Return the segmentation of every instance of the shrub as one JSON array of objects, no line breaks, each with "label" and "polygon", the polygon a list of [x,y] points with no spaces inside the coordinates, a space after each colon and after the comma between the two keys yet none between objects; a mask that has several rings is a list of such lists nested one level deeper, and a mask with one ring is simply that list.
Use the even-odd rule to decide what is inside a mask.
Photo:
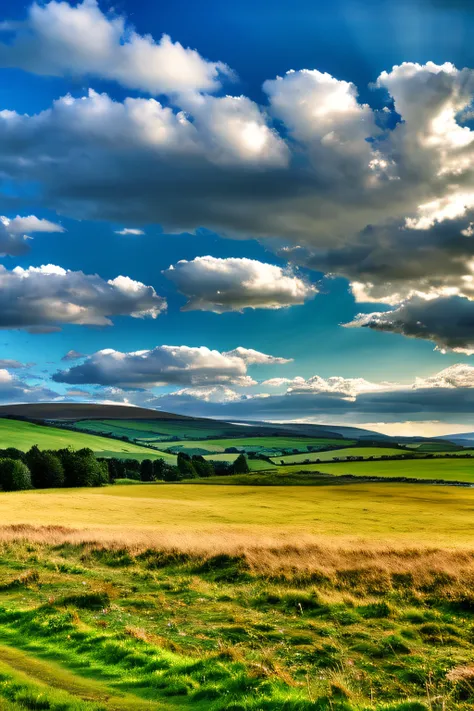
[{"label": "shrub", "polygon": [[22,461],[14,459],[0,459],[0,485],[4,491],[12,491],[30,489],[32,488],[32,484],[30,470]]},{"label": "shrub", "polygon": [[237,474],[244,473],[249,473],[249,469],[248,465],[247,460],[244,454],[240,454],[235,461],[233,465],[233,472]]}]

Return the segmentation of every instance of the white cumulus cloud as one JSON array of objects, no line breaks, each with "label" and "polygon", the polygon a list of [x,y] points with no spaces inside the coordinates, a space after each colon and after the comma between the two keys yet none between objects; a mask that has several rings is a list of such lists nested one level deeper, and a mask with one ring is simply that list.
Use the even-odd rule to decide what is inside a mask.
[{"label": "white cumulus cloud", "polygon": [[162,345],[150,350],[125,353],[110,349],[101,350],[88,357],[82,364],[74,366],[67,370],[56,373],[52,378],[56,381],[77,385],[82,384],[94,384],[110,386],[142,388],[167,385],[202,386],[230,384],[242,387],[250,386],[257,383],[247,374],[247,365],[287,363],[287,360],[274,357],[250,349],[240,348],[227,352],[221,352],[204,347],[172,346]]},{"label": "white cumulus cloud", "polygon": [[246,308],[278,309],[290,306],[303,304],[317,293],[316,287],[298,276],[290,269],[284,269],[278,266],[246,258],[217,258],[210,256],[202,256],[191,261],[183,260],[163,272],[177,287],[180,292],[187,297],[188,301],[183,310],[189,311],[198,310],[220,313],[231,311],[242,311]]},{"label": "white cumulus cloud", "polygon": [[52,1],[43,4],[34,3],[30,6],[26,21],[14,23],[4,23],[0,28],[10,35],[9,41],[0,44],[0,65],[6,67],[18,67],[38,74],[58,76],[70,75],[99,77],[116,81],[128,88],[141,90],[153,95],[167,93],[198,91],[213,91],[219,88],[221,75],[232,75],[225,63],[207,61],[195,50],[185,48],[178,42],[174,43],[166,34],[156,43],[150,35],[141,35],[126,25],[125,19],[121,16],[105,15],[100,9],[96,0],[85,0],[74,7],[67,2]]},{"label": "white cumulus cloud", "polygon": [[23,329],[33,332],[41,332],[57,330],[64,324],[107,326],[112,324],[111,317],[121,315],[156,318],[166,307],[166,301],[158,295],[152,287],[122,276],[106,281],[97,275],[87,275],[80,271],[71,271],[52,264],[26,268],[17,267],[10,271],[0,264],[0,329]]},{"label": "white cumulus cloud", "polygon": [[0,216],[0,256],[10,255],[11,256],[21,256],[29,251],[28,241],[32,238],[29,236],[33,233],[45,232],[48,233],[60,233],[65,231],[62,226],[45,219],[40,219],[33,215],[23,217],[19,215],[12,219],[5,216]]}]

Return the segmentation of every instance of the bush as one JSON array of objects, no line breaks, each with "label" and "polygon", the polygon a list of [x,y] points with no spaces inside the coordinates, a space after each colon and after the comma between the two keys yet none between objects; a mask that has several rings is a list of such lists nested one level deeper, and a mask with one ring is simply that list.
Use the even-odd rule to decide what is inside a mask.
[{"label": "bush", "polygon": [[0,485],[4,491],[11,491],[31,489],[32,485],[30,470],[28,468],[22,461],[14,459],[0,459]]},{"label": "bush", "polygon": [[244,454],[240,454],[235,461],[233,465],[233,472],[237,474],[244,473],[249,473],[249,469],[248,465],[247,460]]}]

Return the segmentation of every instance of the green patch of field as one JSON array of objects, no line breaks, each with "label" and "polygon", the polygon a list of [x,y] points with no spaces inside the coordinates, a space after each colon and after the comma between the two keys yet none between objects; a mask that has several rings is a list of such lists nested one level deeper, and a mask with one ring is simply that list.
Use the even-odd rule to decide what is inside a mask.
[{"label": "green patch of field", "polygon": [[[194,449],[205,450],[209,453],[224,453],[226,448],[233,448],[243,452],[253,452],[267,454],[278,453],[287,450],[294,450],[300,452],[323,449],[334,445],[341,446],[341,440],[318,438],[300,437],[270,436],[272,437],[245,437],[230,439],[220,439],[200,441],[178,441],[162,445],[165,450],[175,452],[182,451],[192,454]],[[349,445],[354,444],[354,440],[342,440]]]},{"label": "green patch of field", "polygon": [[204,421],[143,420],[83,420],[73,423],[76,429],[102,434],[107,433],[117,437],[128,436],[131,440],[168,441],[174,437],[181,439],[190,439],[236,435],[241,434],[244,428],[224,423]]},{"label": "green patch of field", "polygon": [[6,419],[0,419],[0,448],[14,447],[22,451],[28,451],[33,445],[37,445],[40,449],[58,449],[70,447],[73,449],[90,448],[97,456],[125,458],[152,459],[162,457],[171,463],[175,463],[176,458],[161,452],[157,452],[131,443],[48,426],[44,426],[22,421]]},{"label": "green patch of field", "polygon": [[336,449],[328,451],[324,451],[308,454],[306,453],[280,457],[273,459],[274,463],[280,464],[282,460],[284,464],[302,463],[309,459],[310,461],[315,462],[317,458],[321,461],[330,461],[336,458],[344,458],[356,456],[366,458],[373,457],[377,458],[383,456],[402,455],[405,450],[391,447],[348,447],[341,449]]},{"label": "green patch of field", "polygon": [[421,452],[447,452],[459,450],[463,449],[458,445],[447,442],[439,441],[434,442],[423,442],[414,444],[410,444],[406,445],[409,449],[415,449]]},{"label": "green patch of field", "polygon": [[406,477],[420,479],[455,481],[474,483],[474,459],[464,459],[460,457],[444,458],[381,461],[339,462],[315,464],[278,467],[278,474],[290,474],[298,471],[311,472],[318,472],[335,476],[349,474],[356,476],[371,477]]}]

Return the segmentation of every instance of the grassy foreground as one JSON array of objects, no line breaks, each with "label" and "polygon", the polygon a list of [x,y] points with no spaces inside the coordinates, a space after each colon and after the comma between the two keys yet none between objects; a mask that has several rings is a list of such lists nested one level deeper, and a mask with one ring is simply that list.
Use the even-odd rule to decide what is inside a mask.
[{"label": "grassy foreground", "polygon": [[[308,545],[244,546],[232,554],[184,551],[178,548],[67,543],[68,531],[50,528],[42,542],[34,542],[41,533],[27,528],[2,533],[0,579],[0,709],[50,709],[56,711],[195,709],[201,711],[432,711],[443,709],[468,711],[474,701],[474,599],[472,592],[474,553],[425,550],[343,549]],[[305,566],[294,566],[304,556]]]},{"label": "grassy foreground", "polygon": [[106,487],[101,489],[24,491],[0,495],[0,710],[88,711],[125,710],[274,711],[467,711],[474,704],[474,553],[471,536],[474,525],[474,489],[411,484],[356,484],[310,487],[264,487],[155,484]]}]

